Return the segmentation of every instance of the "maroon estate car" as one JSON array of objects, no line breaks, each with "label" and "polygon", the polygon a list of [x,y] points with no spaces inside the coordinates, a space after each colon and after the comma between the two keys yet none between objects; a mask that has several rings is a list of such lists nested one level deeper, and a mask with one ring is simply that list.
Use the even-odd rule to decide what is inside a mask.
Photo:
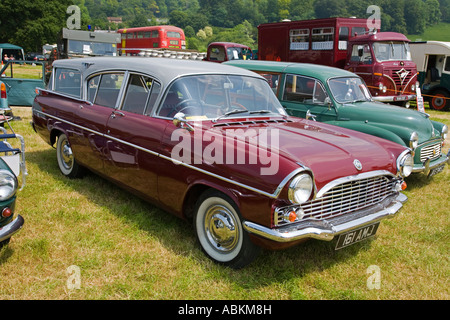
[{"label": "maroon estate car", "polygon": [[70,178],[78,177],[88,169],[112,181],[181,218],[192,220],[201,247],[212,260],[236,268],[244,267],[258,255],[259,248],[282,249],[310,238],[330,240],[337,236],[336,250],[374,235],[381,219],[394,216],[407,198],[400,192],[404,186],[403,177],[409,175],[413,165],[410,150],[392,142],[369,135],[325,124],[287,116],[266,81],[258,75],[243,69],[209,62],[155,58],[123,57],[56,60],[47,89],[40,89],[33,106],[33,128],[49,145],[56,145],[56,157],[61,173]]}]

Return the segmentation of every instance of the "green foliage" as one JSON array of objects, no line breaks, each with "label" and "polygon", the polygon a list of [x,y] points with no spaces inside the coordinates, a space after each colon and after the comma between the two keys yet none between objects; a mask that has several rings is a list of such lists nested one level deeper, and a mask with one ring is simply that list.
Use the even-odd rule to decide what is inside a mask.
[{"label": "green foliage", "polygon": [[26,51],[42,51],[42,44],[55,42],[59,31],[65,26],[67,17],[66,12],[67,8],[73,3],[69,0],[35,0],[31,1],[23,0],[2,0],[0,3],[1,22],[0,23],[0,42],[7,42],[19,45]]},{"label": "green foliage", "polygon": [[[422,34],[428,26],[443,22],[450,22],[450,0],[275,0],[95,0],[1,0],[0,5],[0,42],[10,42],[23,46],[26,51],[39,51],[44,43],[55,43],[58,32],[64,27],[69,16],[66,12],[68,6],[75,4],[81,9],[81,30],[87,30],[89,24],[94,29],[113,29],[162,24],[172,24],[184,29],[187,34],[188,47],[206,47],[208,42],[215,40],[239,42],[243,41],[254,46],[257,40],[257,26],[262,23],[278,22],[284,19],[300,20],[341,16],[345,17],[352,16],[360,18],[369,18],[368,5],[378,5],[381,10],[381,31],[394,31],[406,34]],[[203,36],[202,30],[208,26],[213,27],[215,31],[213,36]],[[121,17],[124,23],[118,25],[108,22],[108,17]],[[202,35],[197,39],[196,34]]]}]

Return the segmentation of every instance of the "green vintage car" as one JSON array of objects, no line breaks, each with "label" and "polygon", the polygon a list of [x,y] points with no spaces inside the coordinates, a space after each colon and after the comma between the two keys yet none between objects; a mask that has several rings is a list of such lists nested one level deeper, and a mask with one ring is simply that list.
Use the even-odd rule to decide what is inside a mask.
[{"label": "green vintage car", "polygon": [[368,89],[362,79],[355,74],[341,69],[313,64],[251,60],[253,61],[230,61],[225,63],[254,71],[264,76],[270,84],[281,103],[290,115],[327,123],[366,133],[390,140],[411,148],[414,152],[414,167],[413,172],[426,174],[430,177],[442,171],[449,161],[450,151],[447,155],[442,152],[443,144],[448,132],[448,128],[445,124],[430,120],[429,115],[413,110],[373,101]]}]

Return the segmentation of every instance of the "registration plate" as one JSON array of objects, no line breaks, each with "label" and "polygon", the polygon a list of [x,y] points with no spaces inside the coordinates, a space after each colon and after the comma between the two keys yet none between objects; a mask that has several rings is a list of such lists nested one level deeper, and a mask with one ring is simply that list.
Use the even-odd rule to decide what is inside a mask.
[{"label": "registration plate", "polygon": [[445,164],[442,165],[437,167],[431,170],[429,174],[428,173],[428,178],[432,177],[433,176],[438,173],[439,173],[444,170]]},{"label": "registration plate", "polygon": [[336,250],[343,248],[366,239],[375,235],[379,225],[379,222],[374,224],[370,225],[354,230],[348,232],[340,235],[337,242],[335,249]]}]

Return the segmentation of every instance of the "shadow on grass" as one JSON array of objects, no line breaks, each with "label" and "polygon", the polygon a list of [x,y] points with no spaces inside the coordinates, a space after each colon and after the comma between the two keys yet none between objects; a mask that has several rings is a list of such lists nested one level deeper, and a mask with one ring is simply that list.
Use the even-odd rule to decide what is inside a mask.
[{"label": "shadow on grass", "polygon": [[365,251],[370,249],[373,239],[369,239],[341,250],[334,251],[336,240],[328,242],[311,240],[297,246],[279,251],[265,251],[250,265],[243,269],[237,271],[212,263],[203,253],[198,243],[191,223],[180,219],[133,195],[105,179],[89,172],[83,179],[68,179],[61,174],[57,166],[55,149],[27,153],[27,161],[34,163],[41,170],[46,172],[54,179],[62,182],[71,189],[81,194],[100,207],[105,208],[113,214],[136,226],[158,240],[164,247],[177,255],[191,257],[207,272],[213,272],[216,277],[223,277],[239,286],[250,288],[258,288],[269,283],[286,281],[294,277],[301,277],[310,273],[323,271],[354,256],[360,251]]}]

